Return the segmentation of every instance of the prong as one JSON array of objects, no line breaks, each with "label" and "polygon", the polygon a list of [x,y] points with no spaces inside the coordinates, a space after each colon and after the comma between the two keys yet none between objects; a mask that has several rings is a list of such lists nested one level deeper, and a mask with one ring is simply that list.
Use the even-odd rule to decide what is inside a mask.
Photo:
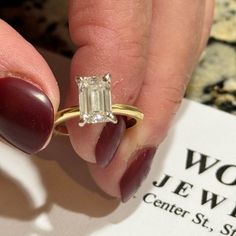
[{"label": "prong", "polygon": [[85,85],[85,81],[86,77],[84,77],[78,76],[77,78],[76,76],[76,81],[79,89],[80,91],[80,92],[84,89]]},{"label": "prong", "polygon": [[111,83],[111,75],[108,73],[103,76],[103,81],[110,83]]},{"label": "prong", "polygon": [[81,127],[84,127],[86,123],[82,118],[81,118],[79,122],[79,126]]},{"label": "prong", "polygon": [[112,113],[108,115],[108,117],[111,123],[112,122],[113,124],[117,124],[118,120],[117,121],[116,115],[115,117]]},{"label": "prong", "polygon": [[83,82],[84,78],[85,77],[77,76],[76,78],[76,82],[79,83]]}]

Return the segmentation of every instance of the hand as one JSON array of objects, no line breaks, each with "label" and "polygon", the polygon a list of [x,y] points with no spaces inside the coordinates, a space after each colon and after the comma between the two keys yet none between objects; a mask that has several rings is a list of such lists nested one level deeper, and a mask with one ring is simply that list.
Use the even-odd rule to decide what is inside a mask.
[{"label": "hand", "polygon": [[[81,128],[77,125],[78,121],[74,120],[67,123],[72,145],[80,157],[87,161],[92,175],[97,184],[107,193],[126,201],[134,194],[149,171],[153,157],[158,146],[165,138],[171,122],[180,104],[192,72],[207,41],[211,24],[214,4],[213,0],[164,0],[118,0],[86,0],[69,0],[69,22],[71,38],[78,48],[71,62],[71,79],[70,86],[67,96],[66,106],[77,105],[77,89],[74,79],[76,75],[86,76],[97,75],[102,75],[107,72],[112,74],[112,85],[113,103],[134,104],[145,114],[145,118],[141,125],[129,130],[125,130],[125,120],[120,117],[117,125],[107,124],[92,125]],[[8,25],[0,20],[0,135],[7,141],[22,151],[29,153],[35,153],[45,147],[51,138],[54,116],[58,108],[59,100],[59,92],[55,78],[44,60],[33,47]]]}]

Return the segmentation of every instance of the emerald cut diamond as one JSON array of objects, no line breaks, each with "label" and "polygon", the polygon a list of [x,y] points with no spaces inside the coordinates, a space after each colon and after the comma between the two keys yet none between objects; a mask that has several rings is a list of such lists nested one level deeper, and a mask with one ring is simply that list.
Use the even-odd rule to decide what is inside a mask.
[{"label": "emerald cut diamond", "polygon": [[78,125],[83,126],[86,124],[92,124],[97,123],[108,122],[117,123],[117,119],[112,113],[111,90],[111,78],[109,74],[108,74],[101,78],[97,76],[89,77],[80,77],[76,78],[77,83],[79,88],[79,99],[80,117],[80,121]]}]

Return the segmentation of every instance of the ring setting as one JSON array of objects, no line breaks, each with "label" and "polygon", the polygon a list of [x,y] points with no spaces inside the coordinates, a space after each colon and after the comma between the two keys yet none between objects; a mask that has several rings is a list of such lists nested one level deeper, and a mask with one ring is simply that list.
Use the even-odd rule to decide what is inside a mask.
[{"label": "ring setting", "polygon": [[68,133],[64,123],[66,121],[73,118],[79,117],[79,126],[82,127],[88,124],[93,124],[111,122],[116,125],[117,121],[116,115],[120,115],[125,116],[132,119],[131,125],[128,127],[134,126],[138,121],[143,119],[144,117],[143,113],[136,107],[124,104],[112,104],[111,87],[111,74],[106,74],[102,77],[98,76],[82,77],[80,76],[76,77],[76,82],[78,87],[79,95],[78,94],[79,102],[79,106],[70,107],[57,112],[55,119],[54,126],[54,133],[67,135]]}]

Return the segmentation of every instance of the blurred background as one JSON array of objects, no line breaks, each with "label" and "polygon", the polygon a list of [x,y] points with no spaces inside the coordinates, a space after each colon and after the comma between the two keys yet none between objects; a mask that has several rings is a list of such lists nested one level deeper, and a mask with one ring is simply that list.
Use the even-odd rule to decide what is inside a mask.
[{"label": "blurred background", "polygon": [[[236,0],[216,0],[216,4],[213,25],[210,38],[206,49],[201,58],[186,92],[186,97],[190,99],[225,111],[236,115]],[[0,0],[0,17],[9,23],[29,41],[34,45],[63,55],[70,58],[73,55],[75,48],[69,38],[67,16],[67,0]]]}]

